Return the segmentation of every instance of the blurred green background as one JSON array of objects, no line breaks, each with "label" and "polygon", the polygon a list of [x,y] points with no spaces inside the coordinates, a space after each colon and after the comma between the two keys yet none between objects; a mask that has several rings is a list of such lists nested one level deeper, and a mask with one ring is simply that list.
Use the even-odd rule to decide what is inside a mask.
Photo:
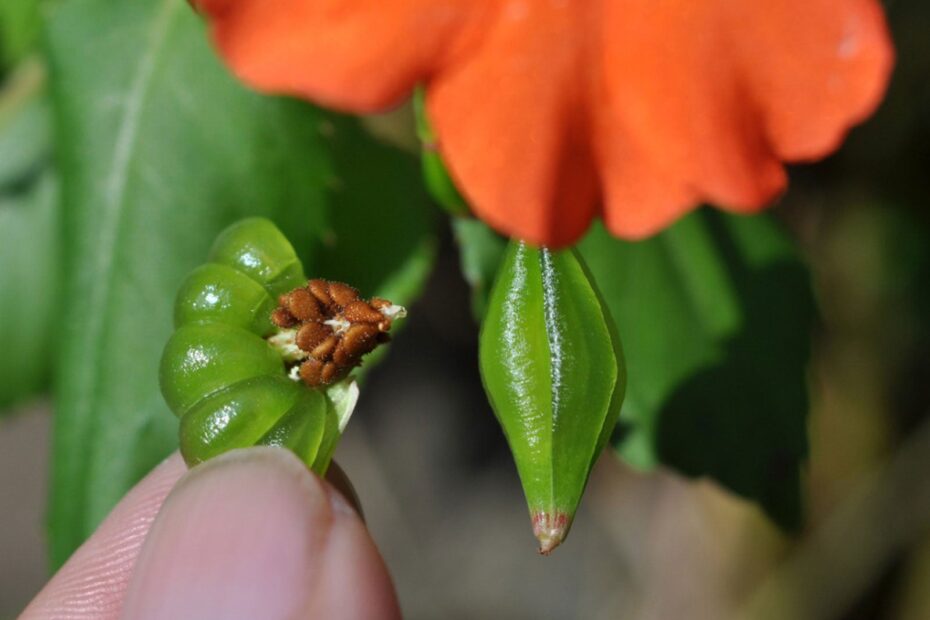
[{"label": "blurred green background", "polygon": [[[722,272],[745,316],[741,328],[696,322],[676,312],[677,297],[655,297],[663,323],[637,340],[635,317],[625,299],[641,300],[653,289],[608,283],[618,322],[633,321],[626,347],[643,362],[630,369],[634,392],[616,440],[627,461],[606,453],[596,468],[570,538],[551,558],[537,557],[518,480],[477,375],[477,315],[496,240],[460,221],[453,226],[428,202],[418,181],[411,109],[360,122],[289,101],[264,99],[239,89],[219,68],[183,3],[99,0],[63,2],[0,1],[0,347],[0,617],[13,617],[47,579],[48,557],[60,563],[132,481],[172,445],[175,422],[154,394],[153,366],[170,325],[164,298],[228,219],[259,212],[289,224],[306,259],[322,272],[412,303],[410,318],[383,363],[373,371],[336,458],[359,490],[370,526],[394,575],[403,608],[409,618],[622,618],[930,619],[930,166],[930,6],[917,0],[886,2],[899,58],[888,97],[877,115],[852,133],[840,152],[820,164],[792,169],[792,188],[773,211],[809,269],[818,314],[814,320],[798,269],[757,270],[757,257],[738,243],[745,225],[702,212],[662,238],[716,250],[731,239],[739,267]],[[593,233],[582,246],[594,268],[608,254],[624,269],[634,254],[664,274],[655,245],[618,245]],[[694,437],[711,427],[733,432],[730,440],[693,450]],[[707,417],[728,393],[733,404],[730,417]],[[790,473],[775,483],[765,476],[780,457]],[[377,268],[359,258],[367,252],[380,256]],[[648,361],[637,351],[671,350]],[[725,303],[715,294],[705,301],[715,310]],[[138,119],[128,130],[111,119]],[[209,213],[185,207],[213,204]]]}]

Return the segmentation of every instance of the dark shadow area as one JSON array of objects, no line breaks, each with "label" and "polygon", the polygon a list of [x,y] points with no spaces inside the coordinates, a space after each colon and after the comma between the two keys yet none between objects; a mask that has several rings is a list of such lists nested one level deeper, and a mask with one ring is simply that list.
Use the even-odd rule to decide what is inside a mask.
[{"label": "dark shadow area", "polygon": [[729,267],[735,288],[741,291],[744,321],[738,335],[726,344],[724,362],[691,376],[667,400],[657,420],[656,444],[661,461],[692,477],[711,476],[740,495],[756,499],[784,529],[797,530],[802,522],[800,495],[800,466],[807,455],[806,426],[808,399],[805,381],[784,381],[784,368],[805,369],[810,356],[810,335],[806,328],[815,309],[808,276],[803,264],[784,262],[754,271],[726,232],[720,214],[708,212],[708,224]]}]

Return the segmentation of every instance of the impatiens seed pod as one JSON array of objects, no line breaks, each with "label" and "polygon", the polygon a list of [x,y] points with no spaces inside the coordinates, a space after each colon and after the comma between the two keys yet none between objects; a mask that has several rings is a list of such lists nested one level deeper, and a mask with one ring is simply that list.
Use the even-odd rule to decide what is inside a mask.
[{"label": "impatiens seed pod", "polygon": [[616,424],[626,384],[625,366],[614,324],[577,252],[570,250],[555,252],[512,241],[499,271],[480,336],[480,365],[483,382],[493,409],[507,437],[525,493],[540,553],[547,554],[563,541],[569,529],[593,465]]},{"label": "impatiens seed pod", "polygon": [[180,419],[180,451],[190,466],[231,449],[256,445],[275,445],[289,448],[317,473],[324,473],[358,396],[357,386],[348,375],[361,361],[361,357],[386,340],[393,320],[405,312],[384,299],[365,301],[347,284],[307,279],[292,246],[271,221],[252,217],[232,225],[219,235],[205,264],[192,271],[180,287],[174,313],[176,330],[165,347],[160,368],[161,390],[168,405]]}]

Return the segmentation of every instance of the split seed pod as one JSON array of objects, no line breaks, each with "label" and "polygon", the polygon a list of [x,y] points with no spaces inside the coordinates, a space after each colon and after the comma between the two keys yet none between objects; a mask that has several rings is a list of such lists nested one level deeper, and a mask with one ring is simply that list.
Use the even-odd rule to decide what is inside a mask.
[{"label": "split seed pod", "polygon": [[613,321],[579,255],[573,250],[555,252],[512,241],[499,270],[480,335],[480,365],[483,382],[492,406],[508,440],[522,482],[540,552],[546,554],[563,541],[569,529],[592,468],[616,424],[626,384],[625,365]]},{"label": "split seed pod", "polygon": [[[302,310],[311,307],[320,321],[341,316],[352,301],[350,316],[361,313],[371,321],[370,306],[346,285],[318,280],[308,282],[294,248],[272,222],[262,218],[249,218],[232,225],[220,234],[211,250],[208,263],[195,269],[182,284],[175,303],[175,331],[165,347],[160,368],[161,392],[172,411],[180,418],[180,450],[188,465],[193,465],[231,449],[259,445],[275,445],[289,448],[317,473],[325,473],[339,437],[357,399],[358,390],[348,374],[375,345],[367,341],[362,346],[334,332],[348,332],[355,326],[349,317],[335,328],[319,323],[333,341],[329,356],[342,351],[338,368],[329,357],[319,360],[295,342],[299,327],[308,333],[313,330]],[[314,360],[330,367],[327,380],[301,381],[301,366]],[[300,299],[309,295],[309,287],[324,296],[331,306],[321,310],[318,300],[311,300],[311,306],[300,306]],[[379,311],[380,327],[372,327],[383,342],[391,322]],[[403,310],[379,300],[395,317]],[[299,319],[291,314],[288,307],[302,315]]]}]

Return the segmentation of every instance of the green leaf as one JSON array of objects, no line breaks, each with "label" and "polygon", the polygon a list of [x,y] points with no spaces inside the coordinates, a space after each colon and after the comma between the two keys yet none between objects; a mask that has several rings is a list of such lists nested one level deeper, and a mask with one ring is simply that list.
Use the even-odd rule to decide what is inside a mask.
[{"label": "green leaf", "polygon": [[14,196],[0,194],[0,323],[0,347],[4,351],[0,358],[0,410],[43,391],[48,387],[53,362],[54,320],[61,301],[59,294],[58,229],[59,214],[56,179],[51,172],[45,172],[21,193]]},{"label": "green leaf", "polygon": [[467,218],[455,218],[452,223],[454,234],[459,247],[461,272],[472,290],[472,315],[480,322],[485,314],[491,289],[508,242],[479,220]]},{"label": "green leaf", "polygon": [[47,388],[51,374],[55,313],[59,298],[59,215],[56,178],[50,167],[49,128],[50,121],[47,101],[40,90],[18,99],[15,111],[4,107],[6,113],[0,121],[0,266],[0,350],[0,411]]},{"label": "green leaf", "polygon": [[259,96],[237,85],[209,48],[202,24],[183,0],[74,0],[56,6],[47,27],[65,210],[66,301],[62,323],[50,527],[53,565],[59,566],[136,480],[177,445],[177,423],[159,396],[157,378],[160,352],[171,331],[173,298],[185,274],[204,261],[215,234],[231,222],[247,215],[264,215],[275,221],[293,242],[310,276],[342,275],[367,292],[391,291],[397,303],[407,303],[418,292],[430,264],[432,237],[416,161],[370,139],[352,119],[327,113],[300,102]]},{"label": "green leaf", "polygon": [[38,0],[0,0],[0,70],[11,67],[34,48],[38,39],[41,24]]},{"label": "green leaf", "polygon": [[358,124],[342,122],[339,131],[329,143],[329,156],[341,176],[332,179],[331,192],[338,205],[331,209],[316,252],[303,260],[308,276],[351,283],[365,297],[379,296],[403,305],[418,296],[432,267],[436,250],[434,214],[416,171],[416,159],[401,154],[398,149],[372,140]]},{"label": "green leaf", "polygon": [[480,364],[482,380],[493,409],[505,433],[519,473],[542,554],[550,551],[564,539],[575,513],[591,469],[617,421],[626,381],[623,358],[612,321],[589,275],[574,250],[555,252],[537,249],[520,242],[510,242],[490,299],[480,338]]},{"label": "green leaf", "polygon": [[0,194],[20,194],[50,166],[52,146],[50,106],[45,92],[45,70],[42,64],[37,61],[23,64],[0,92]]},{"label": "green leaf", "polygon": [[663,463],[691,476],[710,476],[741,495],[757,500],[778,523],[790,530],[800,526],[800,468],[807,455],[806,418],[808,407],[805,373],[815,312],[807,270],[784,234],[768,216],[740,217],[707,210],[690,215],[657,237],[638,243],[621,242],[598,226],[580,246],[616,321],[628,360],[629,390],[615,441],[621,456],[641,468]]}]

